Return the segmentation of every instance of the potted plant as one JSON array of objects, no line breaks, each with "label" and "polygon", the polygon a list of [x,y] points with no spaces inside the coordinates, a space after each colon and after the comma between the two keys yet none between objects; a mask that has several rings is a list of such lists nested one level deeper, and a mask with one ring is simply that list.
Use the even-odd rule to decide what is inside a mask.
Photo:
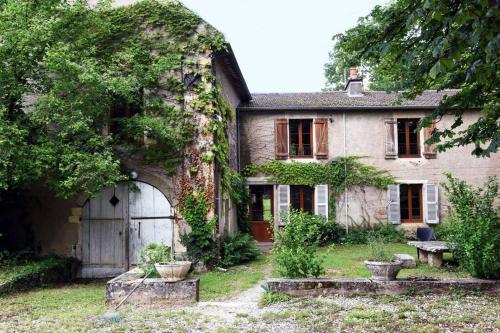
[{"label": "potted plant", "polygon": [[186,261],[175,261],[171,248],[163,244],[150,243],[141,251],[140,258],[140,266],[144,272],[150,276],[160,276],[168,282],[176,282],[184,279],[190,268],[192,262]]},{"label": "potted plant", "polygon": [[373,280],[384,281],[388,281],[395,280],[397,275],[402,267],[402,261],[398,260],[394,260],[387,252],[385,248],[385,244],[381,238],[371,238],[369,241],[369,245],[371,252],[371,256],[368,261],[367,259],[364,263],[369,271],[371,272]]}]

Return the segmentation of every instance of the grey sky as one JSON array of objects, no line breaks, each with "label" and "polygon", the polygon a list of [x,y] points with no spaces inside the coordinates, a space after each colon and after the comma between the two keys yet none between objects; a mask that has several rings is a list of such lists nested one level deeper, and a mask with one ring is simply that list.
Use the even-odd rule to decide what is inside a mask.
[{"label": "grey sky", "polygon": [[[334,34],[340,33],[356,24],[358,17],[367,15],[376,4],[386,4],[389,0],[216,0],[179,0],[223,33],[231,44],[244,76],[251,92],[301,92],[318,91],[324,87],[325,82],[323,66],[328,60],[328,54],[333,45],[331,38]],[[138,0],[114,0],[115,4],[121,5],[131,3]]]}]

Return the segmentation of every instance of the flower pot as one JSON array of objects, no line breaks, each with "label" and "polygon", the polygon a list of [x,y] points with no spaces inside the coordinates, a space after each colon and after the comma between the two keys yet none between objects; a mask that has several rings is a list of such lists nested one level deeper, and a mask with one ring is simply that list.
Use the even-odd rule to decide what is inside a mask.
[{"label": "flower pot", "polygon": [[372,273],[371,279],[379,281],[389,281],[396,280],[397,275],[402,268],[402,262],[400,261],[385,262],[371,261],[365,261],[364,263],[368,270]]},{"label": "flower pot", "polygon": [[156,269],[162,278],[168,282],[174,282],[183,280],[186,276],[191,266],[191,262],[187,261],[178,261],[170,263],[159,263],[154,265]]}]

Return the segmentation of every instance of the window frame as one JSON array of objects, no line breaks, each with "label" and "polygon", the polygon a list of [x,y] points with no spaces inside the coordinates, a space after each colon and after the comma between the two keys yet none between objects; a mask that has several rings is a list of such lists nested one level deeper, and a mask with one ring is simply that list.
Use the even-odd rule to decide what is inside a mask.
[{"label": "window frame", "polygon": [[[424,204],[423,191],[423,184],[416,184],[413,183],[409,184],[400,184],[399,188],[400,222],[403,223],[424,223],[424,213],[423,209],[424,207],[423,202]],[[413,193],[412,188],[417,187],[418,185],[419,200],[420,218],[416,219],[414,218],[412,213],[413,209],[412,198],[413,200]],[[403,206],[402,201],[402,195],[404,188],[403,186],[406,186],[407,192],[407,197],[408,219],[404,219],[401,210]]]},{"label": "window frame", "polygon": [[[292,193],[297,187],[300,191],[300,200],[299,198],[300,211],[307,212],[313,214],[315,213],[315,187],[308,186],[304,185],[290,185],[290,208],[293,209],[297,209],[292,206]],[[305,211],[304,208],[304,188],[307,188],[311,190],[311,211]]]},{"label": "window frame", "polygon": [[[290,158],[314,158],[314,132],[313,119],[309,118],[302,119],[288,119],[288,132],[289,140],[288,138],[289,150],[289,154]],[[293,154],[292,144],[291,125],[292,122],[299,122],[298,137],[299,137],[298,150],[299,153],[296,155]],[[303,150],[304,152],[303,139],[303,125],[305,121],[309,122],[310,149],[311,155],[304,155]]]},{"label": "window frame", "polygon": [[[413,154],[410,153],[410,136],[409,123],[413,121],[418,123],[421,120],[418,118],[396,118],[396,131],[397,153],[399,158],[421,158],[420,135],[421,130],[416,133],[416,141],[417,153]],[[399,122],[404,122],[405,126],[405,153],[400,155],[399,151],[400,147],[399,140]]]}]

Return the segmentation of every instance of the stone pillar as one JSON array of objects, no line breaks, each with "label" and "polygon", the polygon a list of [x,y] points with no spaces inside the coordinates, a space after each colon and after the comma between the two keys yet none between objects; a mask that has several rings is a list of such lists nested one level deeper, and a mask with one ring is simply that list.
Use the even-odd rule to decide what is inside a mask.
[{"label": "stone pillar", "polygon": [[82,249],[81,251],[82,238],[81,231],[82,233],[81,226],[82,208],[80,207],[72,207],[71,210],[71,214],[68,218],[68,222],[72,224],[76,224],[77,226],[78,238],[78,242],[77,244],[73,244],[72,248],[72,252],[71,250],[73,256],[80,260],[82,259]]},{"label": "stone pillar", "polygon": [[417,249],[417,250],[419,253],[419,261],[422,263],[427,263],[428,261],[428,255],[427,251],[424,251],[420,249]]},{"label": "stone pillar", "polygon": [[435,267],[441,267],[442,265],[443,257],[443,253],[441,252],[429,252],[428,257],[428,261],[430,266]]}]

